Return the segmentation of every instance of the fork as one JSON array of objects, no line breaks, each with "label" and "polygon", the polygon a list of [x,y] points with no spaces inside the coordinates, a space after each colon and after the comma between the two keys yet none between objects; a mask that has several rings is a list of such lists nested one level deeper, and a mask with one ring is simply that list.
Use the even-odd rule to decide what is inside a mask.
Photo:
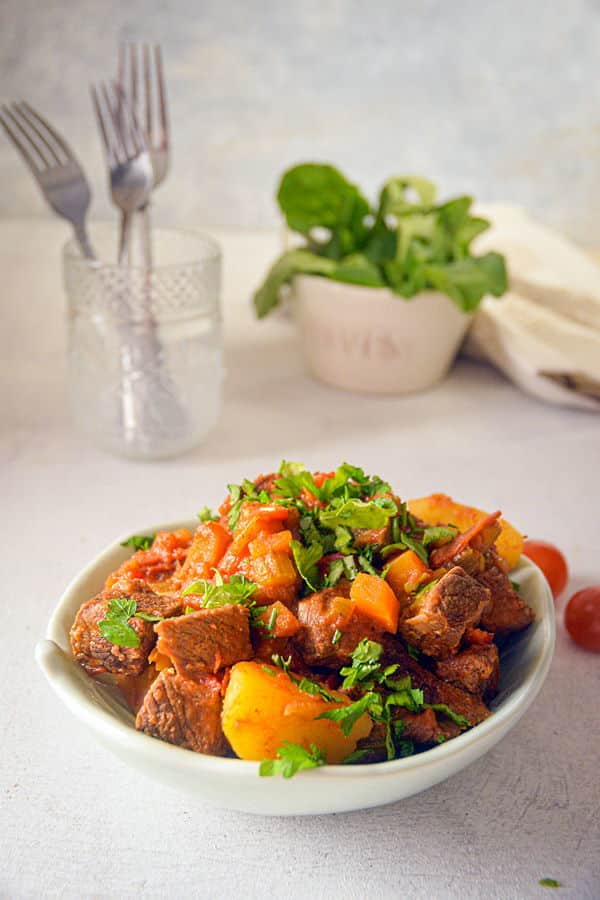
[{"label": "fork", "polygon": [[0,107],[0,124],[32,173],[49,205],[58,215],[71,223],[77,240],[85,257],[90,260],[96,259],[85,225],[85,221],[91,198],[90,188],[81,165],[64,139],[48,122],[24,100]]},{"label": "fork", "polygon": [[100,82],[98,87],[92,85],[92,100],[109,170],[109,176],[112,200],[121,211],[121,221],[118,256],[119,265],[124,262],[128,250],[133,213],[147,204],[153,185],[153,170],[145,136],[137,121],[135,113],[118,86]]},{"label": "fork", "polygon": [[[169,169],[170,151],[170,138],[168,118],[166,90],[160,45],[138,44],[121,44],[119,49],[117,82],[124,96],[135,112],[145,131],[154,176],[153,187],[155,190],[165,179]],[[142,223],[142,249],[145,267],[152,268],[152,251],[150,205],[149,201],[140,208]]]},{"label": "fork", "polygon": [[[124,314],[119,326],[121,341],[121,418],[127,442],[133,447],[148,450],[168,436],[183,432],[188,424],[167,368],[163,348],[159,340],[151,302],[152,272],[145,267],[144,302],[144,318],[137,323],[130,320],[131,297],[127,288],[118,298]],[[127,254],[133,213],[148,202],[153,183],[153,173],[145,137],[134,112],[118,85],[102,83],[92,89],[92,97],[109,170],[112,199],[122,212],[119,246],[119,265],[123,263]]]}]

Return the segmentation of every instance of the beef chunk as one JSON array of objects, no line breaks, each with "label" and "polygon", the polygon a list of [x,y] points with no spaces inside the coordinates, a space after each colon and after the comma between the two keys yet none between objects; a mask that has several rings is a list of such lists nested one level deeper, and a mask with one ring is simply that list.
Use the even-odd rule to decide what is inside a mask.
[{"label": "beef chunk", "polygon": [[493,644],[478,646],[473,646],[466,649],[454,656],[437,662],[435,670],[437,675],[441,678],[480,696],[487,695],[492,696],[497,692],[499,676],[499,659],[497,647]]},{"label": "beef chunk", "polygon": [[478,582],[490,590],[491,598],[490,603],[481,616],[481,627],[496,634],[502,635],[521,630],[529,626],[535,618],[534,612],[523,600],[513,588],[508,577],[497,562],[493,558],[491,564],[481,573],[476,576]]},{"label": "beef chunk", "polygon": [[192,680],[175,673],[171,668],[161,672],[148,691],[136,719],[136,728],[147,734],[196,752],[219,755],[224,755],[228,749],[228,744],[223,734],[221,724],[221,685],[218,679],[212,676],[205,676],[199,680]]},{"label": "beef chunk", "polygon": [[447,683],[431,672],[410,656],[399,640],[389,636],[383,637],[384,651],[382,661],[385,665],[395,663],[400,666],[396,677],[403,675],[411,675],[412,687],[419,688],[423,691],[425,703],[442,703],[448,706],[455,712],[465,717],[472,725],[477,724],[489,716],[490,712],[479,697],[453,684]]},{"label": "beef chunk", "polygon": [[420,713],[412,713],[399,709],[396,718],[402,720],[404,727],[400,736],[404,739],[409,739],[418,744],[422,744],[433,743],[441,733],[434,710],[428,709]]},{"label": "beef chunk", "polygon": [[[298,605],[297,616],[302,626],[299,632],[295,635],[294,640],[306,663],[310,665],[336,666],[349,661],[352,652],[363,637],[378,641],[383,632],[368,618],[354,610],[348,598],[349,586],[348,582],[340,582],[336,587],[327,588],[300,601]],[[337,643],[332,642],[337,630],[341,635]]]},{"label": "beef chunk", "polygon": [[[151,623],[132,616],[128,623],[137,633],[140,639],[139,647],[124,647],[112,644],[99,632],[98,624],[105,616],[110,600],[125,597],[124,592],[113,589],[104,592],[84,603],[80,608],[70,632],[70,642],[76,660],[89,674],[96,675],[107,673],[127,675],[140,675],[146,666],[148,657],[156,639]],[[138,611],[149,614],[166,617],[177,615],[182,611],[182,601],[178,598],[167,594],[159,595],[147,590],[127,593],[126,597],[136,602]]]},{"label": "beef chunk", "polygon": [[433,709],[427,709],[419,713],[412,713],[400,708],[394,711],[394,719],[402,721],[404,726],[400,736],[403,739],[408,739],[417,744],[434,744],[455,736],[461,732],[461,727],[447,719],[442,723]]},{"label": "beef chunk", "polygon": [[[425,746],[435,744],[458,735],[464,729],[449,720],[445,720],[442,725],[433,709],[427,709],[420,713],[412,713],[400,708],[394,708],[394,721],[402,720],[404,726],[399,735],[401,740],[412,740],[415,744]],[[368,752],[360,759],[363,763],[387,760],[387,752],[385,744],[386,736],[386,726],[382,723],[374,723],[370,735],[358,742],[357,749]]]},{"label": "beef chunk", "polygon": [[168,656],[173,663],[178,674],[190,678],[201,678],[209,673],[215,673],[222,668],[253,657],[253,651],[250,641],[248,608],[237,605],[228,605],[212,609],[203,609],[188,615],[160,622],[155,628],[159,637],[157,647],[158,652]]},{"label": "beef chunk", "polygon": [[137,713],[141,706],[148,690],[159,673],[155,666],[151,662],[143,671],[140,675],[113,675],[114,682],[131,711]]},{"label": "beef chunk", "polygon": [[490,596],[489,590],[469,575],[461,567],[454,567],[439,580],[434,586],[424,593],[406,610],[405,617],[400,623],[399,630],[408,643],[416,647],[426,654],[438,658],[443,658],[456,652],[466,628],[470,627],[479,622],[483,610],[489,602]]}]

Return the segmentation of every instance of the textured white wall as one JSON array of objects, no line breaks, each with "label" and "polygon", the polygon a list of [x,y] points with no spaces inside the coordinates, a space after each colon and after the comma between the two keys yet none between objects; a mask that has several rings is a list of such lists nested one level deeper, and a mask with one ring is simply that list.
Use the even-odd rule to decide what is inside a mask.
[{"label": "textured white wall", "polygon": [[[175,167],[157,199],[157,216],[167,223],[269,227],[277,220],[272,194],[281,169],[298,160],[332,160],[372,192],[387,175],[414,171],[436,177],[445,194],[468,190],[483,200],[518,202],[587,243],[600,243],[598,173],[600,166],[600,4],[594,1],[458,0],[296,0],[228,0],[0,0],[0,98],[27,98],[61,128],[83,159],[94,186],[94,213],[101,218],[111,214],[88,94],[88,82],[111,74],[119,39],[160,39],[164,45],[169,81],[175,144]],[[46,213],[26,172],[0,134],[0,214]]]}]

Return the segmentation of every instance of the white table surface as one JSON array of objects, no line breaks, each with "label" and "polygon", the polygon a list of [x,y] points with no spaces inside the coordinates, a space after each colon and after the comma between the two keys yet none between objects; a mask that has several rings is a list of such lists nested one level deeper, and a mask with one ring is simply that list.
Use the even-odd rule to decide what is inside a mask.
[{"label": "white table surface", "polygon": [[559,898],[600,898],[599,761],[600,657],[578,650],[565,634],[560,614],[556,656],[546,685],[529,714],[492,753],[445,783],[397,805],[350,814],[312,818],[270,819],[208,809],[142,777],[104,751],[53,695],[33,663],[33,647],[67,581],[115,535],[151,522],[187,517],[205,503],[218,504],[225,484],[270,469],[284,456],[327,470],[345,458],[390,479],[405,497],[441,490],[485,508],[499,507],[532,536],[554,540],[568,556],[573,576],[569,589],[600,581],[598,557],[600,418],[543,405],[521,394],[490,368],[461,360],[445,383],[427,394],[402,398],[370,398],[344,394],[314,382],[304,373],[291,324],[283,318],[258,324],[251,316],[247,297],[278,246],[277,235],[221,233],[225,254],[224,297],[228,374],[221,422],[200,450],[176,460],[147,465],[114,459],[85,444],[71,429],[66,409],[64,314],[58,252],[66,232],[61,222],[0,222],[1,410],[0,462],[3,560],[1,771],[0,896],[9,898],[231,898],[242,897],[347,898],[535,898],[552,892],[537,885],[547,875],[564,883]]}]

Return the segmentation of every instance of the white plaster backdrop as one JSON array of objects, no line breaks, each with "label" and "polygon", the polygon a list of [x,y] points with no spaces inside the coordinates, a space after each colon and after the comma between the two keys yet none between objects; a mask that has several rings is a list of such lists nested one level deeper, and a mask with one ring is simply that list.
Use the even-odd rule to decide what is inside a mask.
[{"label": "white plaster backdrop", "polygon": [[[434,176],[446,194],[467,190],[482,200],[516,202],[585,243],[600,244],[599,190],[600,136],[600,3],[589,0],[549,3],[544,0],[489,2],[482,0],[296,0],[61,0],[0,0],[0,100],[27,98],[63,131],[85,164],[94,187],[94,216],[112,215],[88,93],[89,81],[112,75],[118,40],[161,40],[166,58],[174,135],[174,170],[157,200],[157,216],[163,223],[266,227],[277,222],[273,194],[279,173],[293,162],[309,159],[333,161],[372,193],[387,175],[414,171]],[[0,215],[48,214],[13,150],[0,136]]]}]

